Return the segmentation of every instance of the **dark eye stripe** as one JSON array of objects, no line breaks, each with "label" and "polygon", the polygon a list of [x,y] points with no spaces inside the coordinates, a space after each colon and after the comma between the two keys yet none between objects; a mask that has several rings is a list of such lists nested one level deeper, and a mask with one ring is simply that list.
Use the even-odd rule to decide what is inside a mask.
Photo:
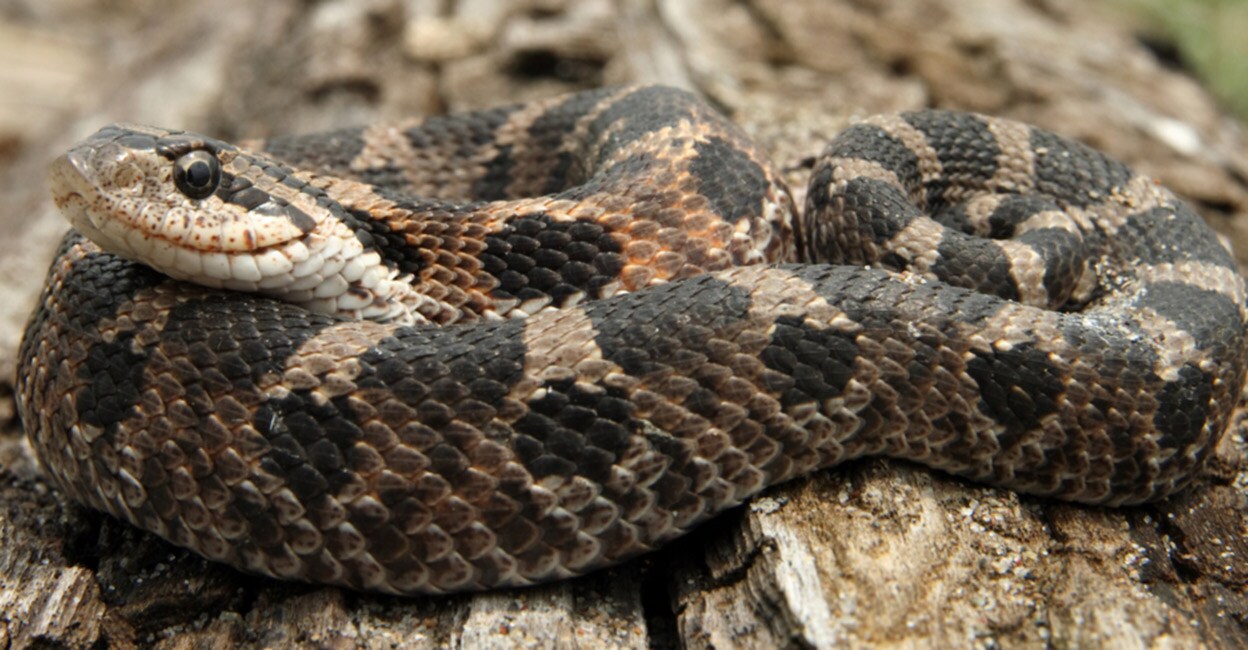
[{"label": "dark eye stripe", "polygon": [[255,187],[249,187],[232,195],[229,200],[232,203],[239,205],[248,210],[251,210],[269,201],[270,197],[269,194]]}]

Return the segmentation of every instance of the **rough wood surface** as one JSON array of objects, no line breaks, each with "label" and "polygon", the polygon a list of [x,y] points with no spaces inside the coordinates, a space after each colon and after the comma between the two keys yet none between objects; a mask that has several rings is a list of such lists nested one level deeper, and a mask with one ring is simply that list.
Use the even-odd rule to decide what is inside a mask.
[{"label": "rough wood surface", "polygon": [[[1080,0],[401,0],[101,2],[0,0],[0,129],[0,362],[12,371],[17,339],[63,224],[45,197],[43,170],[56,151],[107,121],[128,120],[197,129],[230,138],[300,131],[521,100],[608,83],[650,81],[689,87],[707,96],[766,144],[800,189],[812,154],[854,118],[881,111],[931,106],[971,109],[1027,120],[1091,143],[1160,178],[1196,204],[1248,257],[1248,142],[1238,125],[1184,72],[1143,47],[1120,17]],[[1248,647],[1248,448],[1237,426],[1193,490],[1159,505],[1117,510],[1077,507],[972,485],[902,463],[862,461],[774,489],[657,553],[586,578],[534,589],[440,598],[396,599],[262,580],[210,564],[126,525],[67,503],[43,480],[17,424],[7,382],[0,410],[0,648],[431,647],[1051,647]]]}]

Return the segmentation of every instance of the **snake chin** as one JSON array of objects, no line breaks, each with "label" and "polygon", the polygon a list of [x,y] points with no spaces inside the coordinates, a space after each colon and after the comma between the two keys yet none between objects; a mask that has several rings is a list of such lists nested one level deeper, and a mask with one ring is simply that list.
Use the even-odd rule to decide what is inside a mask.
[{"label": "snake chin", "polygon": [[84,161],[67,153],[55,160],[50,173],[51,187],[55,204],[71,226],[109,252],[124,258],[138,261],[139,257],[127,241],[124,230],[117,221],[102,213],[99,207],[102,198],[96,187],[87,180],[82,166]]}]

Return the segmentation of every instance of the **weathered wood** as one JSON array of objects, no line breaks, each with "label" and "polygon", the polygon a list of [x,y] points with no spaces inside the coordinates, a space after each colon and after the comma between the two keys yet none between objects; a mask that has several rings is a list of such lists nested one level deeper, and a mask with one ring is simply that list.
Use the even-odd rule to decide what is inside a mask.
[{"label": "weathered wood", "polygon": [[[1248,254],[1248,148],[1241,130],[1190,77],[1153,59],[1116,17],[1079,0],[900,0],[883,4],[842,0],[402,0],[163,3],[159,20],[137,3],[46,2],[29,18],[0,13],[0,33],[16,61],[38,61],[47,68],[32,81],[0,73],[0,94],[25,98],[29,121],[7,103],[0,121],[0,222],[9,234],[0,243],[0,359],[12,369],[18,337],[62,224],[44,196],[43,168],[57,150],[106,121],[121,119],[206,130],[228,138],[310,130],[397,116],[478,107],[608,83],[651,80],[697,89],[769,146],[800,194],[810,156],[856,116],[929,105],[973,109],[1031,121],[1098,146],[1163,180],[1196,203],[1215,226]],[[1193,490],[1159,505],[1117,510],[1078,507],[976,486],[902,463],[871,459],[779,487],[652,555],[579,580],[532,589],[439,598],[390,598],[263,580],[213,565],[126,525],[67,503],[42,479],[14,418],[10,385],[4,385],[0,417],[0,647],[600,647],[866,647],[880,645],[936,647],[1244,647],[1248,642],[1248,449],[1238,426]],[[65,56],[45,56],[49,42]]]}]

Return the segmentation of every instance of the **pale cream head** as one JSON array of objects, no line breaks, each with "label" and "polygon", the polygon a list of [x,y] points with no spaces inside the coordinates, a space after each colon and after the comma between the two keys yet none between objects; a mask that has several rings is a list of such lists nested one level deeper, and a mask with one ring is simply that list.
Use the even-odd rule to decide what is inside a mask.
[{"label": "pale cream head", "polygon": [[141,262],[172,277],[212,287],[264,293],[319,311],[359,319],[410,320],[401,297],[407,289],[395,281],[395,272],[385,266],[377,252],[367,251],[355,233],[334,213],[333,202],[312,183],[313,175],[286,167],[268,158],[204,136],[143,126],[121,124],[103,128],[55,160],[50,171],[51,189],[56,204],[73,226],[106,251]]}]

